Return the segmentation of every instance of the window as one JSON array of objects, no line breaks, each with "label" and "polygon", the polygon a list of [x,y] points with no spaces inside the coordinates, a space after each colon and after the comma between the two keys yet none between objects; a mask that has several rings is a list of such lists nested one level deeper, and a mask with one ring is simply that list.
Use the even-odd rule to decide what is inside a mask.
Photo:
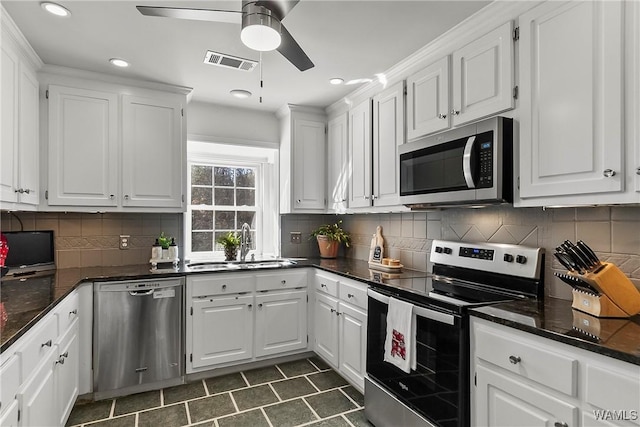
[{"label": "window", "polygon": [[277,245],[275,238],[277,226],[277,207],[272,204],[278,198],[269,196],[278,192],[275,186],[275,166],[276,150],[251,147],[239,147],[220,144],[189,142],[188,147],[189,194],[187,211],[185,219],[185,254],[188,259],[211,260],[224,258],[224,249],[215,241],[229,232],[239,232],[244,222],[250,225],[252,241],[251,253],[259,255],[267,254],[275,254]]}]

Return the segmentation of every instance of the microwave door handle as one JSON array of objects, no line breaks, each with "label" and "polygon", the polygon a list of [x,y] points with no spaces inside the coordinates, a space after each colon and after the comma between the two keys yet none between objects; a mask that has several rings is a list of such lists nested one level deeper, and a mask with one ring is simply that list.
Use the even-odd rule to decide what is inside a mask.
[{"label": "microwave door handle", "polygon": [[475,188],[475,183],[473,178],[471,161],[472,157],[473,149],[476,137],[475,135],[468,138],[464,149],[463,160],[463,171],[465,180],[468,188],[472,189]]},{"label": "microwave door handle", "polygon": [[[449,314],[414,305],[412,310],[414,315],[450,325],[455,325],[455,319],[454,315]],[[381,294],[370,289],[368,289],[367,292],[368,296],[383,304],[388,305],[389,303],[389,297],[385,295]]]}]

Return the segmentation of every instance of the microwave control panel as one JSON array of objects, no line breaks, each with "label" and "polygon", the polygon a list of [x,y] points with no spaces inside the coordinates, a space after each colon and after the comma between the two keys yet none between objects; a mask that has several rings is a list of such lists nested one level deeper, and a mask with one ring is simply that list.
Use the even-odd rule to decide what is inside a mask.
[{"label": "microwave control panel", "polygon": [[479,142],[478,159],[479,172],[477,188],[491,188],[493,185],[493,140],[486,140],[488,141]]}]

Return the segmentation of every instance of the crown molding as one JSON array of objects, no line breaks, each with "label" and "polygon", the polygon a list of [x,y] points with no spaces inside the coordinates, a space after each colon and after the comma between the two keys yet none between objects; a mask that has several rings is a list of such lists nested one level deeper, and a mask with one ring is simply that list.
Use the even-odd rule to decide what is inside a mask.
[{"label": "crown molding", "polygon": [[0,27],[2,28],[3,36],[8,36],[21,50],[25,58],[36,71],[43,67],[44,63],[43,62],[31,46],[4,7],[0,3]]}]

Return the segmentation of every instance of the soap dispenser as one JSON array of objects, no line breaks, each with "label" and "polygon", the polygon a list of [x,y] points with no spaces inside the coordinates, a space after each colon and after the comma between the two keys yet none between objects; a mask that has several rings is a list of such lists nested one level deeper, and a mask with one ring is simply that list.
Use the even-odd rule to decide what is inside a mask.
[{"label": "soap dispenser", "polygon": [[170,259],[174,260],[178,258],[178,248],[175,242],[175,238],[172,237],[171,242],[169,246],[169,250],[168,254],[169,258]]}]

